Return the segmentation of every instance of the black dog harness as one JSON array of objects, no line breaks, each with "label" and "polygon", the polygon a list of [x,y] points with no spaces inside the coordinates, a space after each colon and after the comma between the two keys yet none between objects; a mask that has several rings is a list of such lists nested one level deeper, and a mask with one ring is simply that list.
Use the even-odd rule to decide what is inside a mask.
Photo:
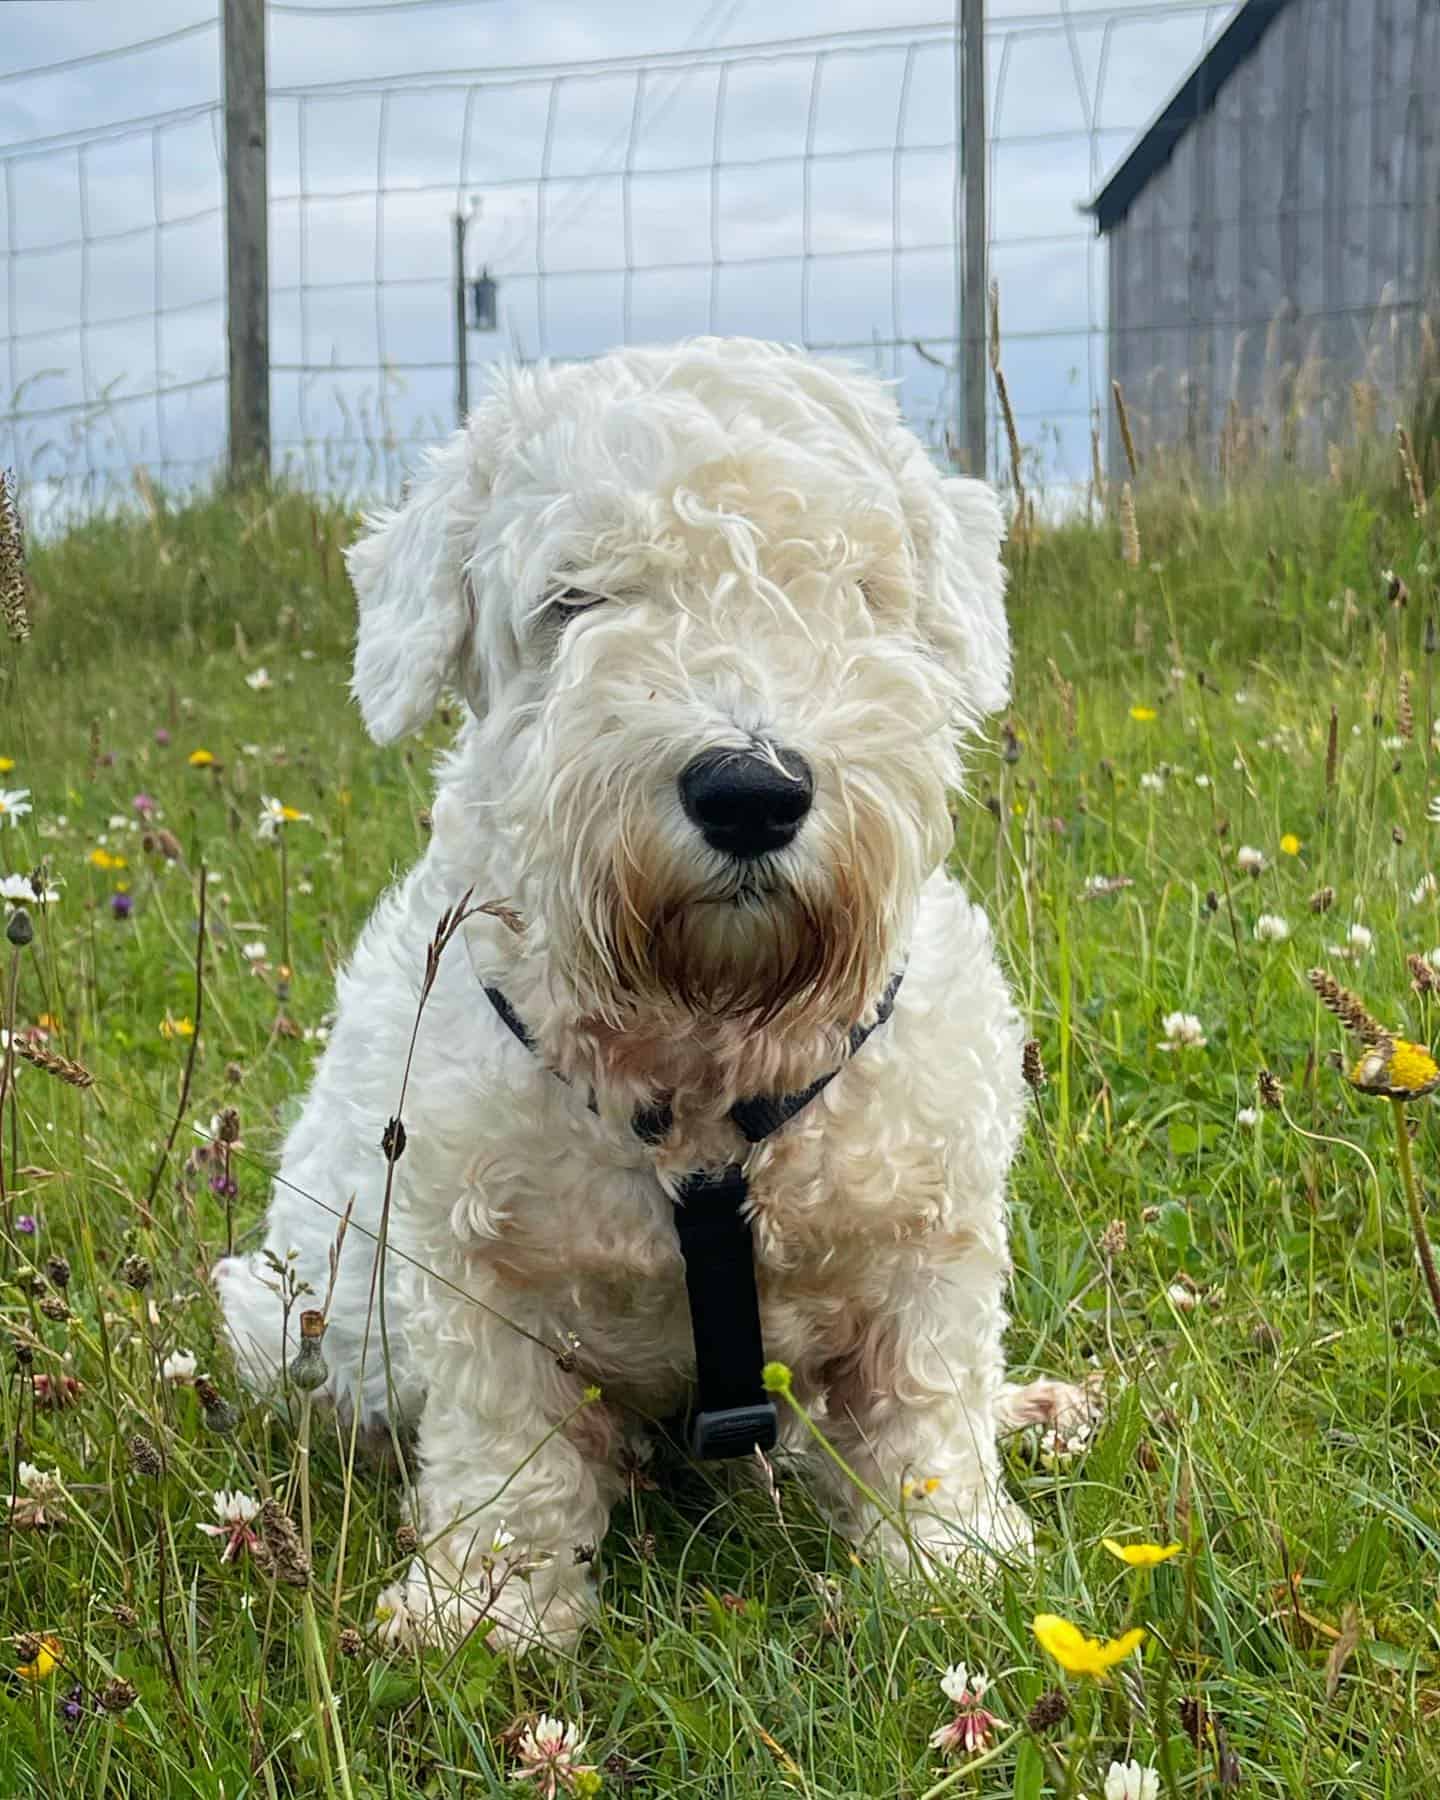
[{"label": "black dog harness", "polygon": [[[690,1428],[690,1448],[694,1457],[711,1461],[773,1448],[779,1428],[775,1404],[765,1392],[761,1373],[765,1363],[750,1221],[747,1215],[748,1181],[743,1163],[733,1163],[717,1171],[699,1170],[683,1176],[673,1186],[674,1219],[684,1264],[695,1352],[697,1397]],[[761,1095],[737,1101],[729,1110],[730,1119],[750,1145],[757,1145],[802,1111],[838,1075],[842,1063],[800,1091],[777,1097]],[[631,1121],[635,1136],[648,1146],[662,1145],[674,1124],[670,1103],[638,1108]],[[892,976],[870,1024],[853,1026],[849,1034],[850,1057],[891,1014],[903,971]],[[534,1054],[537,1044],[501,990],[488,985],[484,990],[505,1027]],[[598,1110],[592,1094],[589,1109]]]}]

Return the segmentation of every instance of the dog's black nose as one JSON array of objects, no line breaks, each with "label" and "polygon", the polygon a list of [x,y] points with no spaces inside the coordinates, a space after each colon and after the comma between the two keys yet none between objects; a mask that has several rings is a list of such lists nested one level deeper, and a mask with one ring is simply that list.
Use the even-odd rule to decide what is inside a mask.
[{"label": "dog's black nose", "polygon": [[806,760],[795,751],[779,750],[772,756],[741,750],[718,750],[701,754],[684,767],[677,781],[684,810],[712,848],[743,861],[781,849],[792,841],[812,804],[814,777]]}]

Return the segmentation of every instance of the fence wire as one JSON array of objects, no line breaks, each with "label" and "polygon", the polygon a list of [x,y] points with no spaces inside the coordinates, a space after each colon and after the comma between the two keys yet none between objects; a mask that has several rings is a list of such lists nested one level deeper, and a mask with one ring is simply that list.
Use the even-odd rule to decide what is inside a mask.
[{"label": "fence wire", "polygon": [[[455,0],[271,0],[269,105],[272,405],[277,464],[308,484],[355,496],[394,492],[418,451],[454,423],[452,214],[467,212],[472,266],[498,282],[499,330],[469,335],[472,394],[491,359],[577,356],[699,332],[750,333],[853,356],[895,381],[909,420],[942,453],[958,419],[959,266],[955,19],[898,24],[877,3],[870,23],[803,32],[819,13],[795,0],[765,14],[776,35],[737,37],[756,16],[749,0],[714,0],[682,49],[465,69]],[[0,74],[0,96],[59,91],[81,71],[109,109],[92,123],[0,144],[0,376],[10,400],[0,420],[0,462],[15,465],[36,509],[91,510],[125,489],[136,465],[173,488],[205,480],[222,459],[226,410],[222,143],[216,15],[134,43]],[[1106,262],[1092,222],[1078,210],[1236,6],[1234,0],[1072,1],[1046,11],[1000,1],[988,21],[990,267],[1000,289],[1006,374],[1040,484],[1082,484],[1088,474],[1090,421],[1106,389]],[[423,21],[439,26],[437,67],[313,78],[316,23],[330,31],[335,18],[403,18],[409,60],[424,59]],[[124,97],[184,70],[197,90],[187,103],[134,116]]]}]

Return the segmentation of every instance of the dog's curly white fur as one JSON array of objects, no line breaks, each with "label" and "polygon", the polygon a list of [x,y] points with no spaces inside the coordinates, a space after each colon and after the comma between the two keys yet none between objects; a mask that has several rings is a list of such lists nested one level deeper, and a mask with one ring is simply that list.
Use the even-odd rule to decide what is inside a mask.
[{"label": "dog's curly white fur", "polygon": [[[914,1537],[945,1554],[1022,1548],[1029,1528],[999,1479],[996,1429],[1027,1410],[1003,1381],[1004,1186],[1022,1115],[1021,1032],[982,914],[944,873],[961,740],[1008,697],[998,502],[982,483],[941,477],[879,383],[850,369],[754,341],[705,340],[557,369],[508,371],[395,512],[375,518],[348,558],[361,609],[353,688],[369,730],[383,743],[421,726],[448,687],[464,693],[471,714],[442,765],[427,855],[378,906],[340,983],[338,1019],[275,1186],[265,1247],[323,1293],[338,1214],[353,1202],[325,1340],[332,1396],[372,1427],[392,1413],[419,1417],[424,1552],[391,1608],[395,1633],[463,1627],[483,1614],[514,1640],[563,1637],[583,1620],[594,1572],[573,1550],[603,1537],[632,1420],[682,1408],[694,1367],[682,1267],[665,1179],[744,1154],[726,1109],[741,1096],[795,1092],[843,1060],[846,1031],[873,1011],[892,971],[906,969],[893,1015],[813,1103],[749,1157],[764,1338],[847,1461],[894,1504],[908,1484]],[[716,749],[805,758],[814,800],[793,842],[745,862],[708,847],[676,785],[693,758]],[[426,941],[465,891],[513,906],[524,929],[476,916],[444,956],[415,1044],[384,1276],[391,1353],[387,1369],[370,1300],[387,1165],[381,1145],[414,1024]],[[265,1259],[227,1258],[215,1273],[236,1352],[258,1383],[283,1361],[282,1309]],[[495,1595],[492,1542],[503,1519],[535,1573]],[[676,1123],[659,1152],[633,1133],[633,1108],[668,1094]],[[836,1488],[850,1528],[906,1555],[904,1539]],[[483,982],[499,985],[538,1043],[530,1054],[482,997]]]}]

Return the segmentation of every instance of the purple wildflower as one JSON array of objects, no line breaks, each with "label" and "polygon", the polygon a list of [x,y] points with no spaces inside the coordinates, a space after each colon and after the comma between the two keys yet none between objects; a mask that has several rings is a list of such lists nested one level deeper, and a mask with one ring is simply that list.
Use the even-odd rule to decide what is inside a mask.
[{"label": "purple wildflower", "polygon": [[141,817],[148,820],[157,810],[157,803],[154,798],[147,793],[142,792],[134,796],[132,800],[132,807]]},{"label": "purple wildflower", "polygon": [[15,1219],[15,1229],[19,1232],[26,1235],[35,1235],[38,1228],[34,1215],[22,1214]]},{"label": "purple wildflower", "polygon": [[163,727],[155,729],[154,736],[154,740],[156,744],[162,747],[167,747],[171,741],[170,731]]},{"label": "purple wildflower", "polygon": [[128,918],[133,910],[133,898],[128,892],[118,891],[111,896],[110,903],[112,914],[117,920]]},{"label": "purple wildflower", "polygon": [[211,1192],[223,1199],[232,1199],[238,1196],[238,1184],[228,1172],[216,1173],[211,1176],[208,1184]]},{"label": "purple wildflower", "polygon": [[71,1688],[60,1705],[59,1710],[62,1718],[67,1725],[75,1725],[83,1715],[83,1687],[77,1684]]}]

